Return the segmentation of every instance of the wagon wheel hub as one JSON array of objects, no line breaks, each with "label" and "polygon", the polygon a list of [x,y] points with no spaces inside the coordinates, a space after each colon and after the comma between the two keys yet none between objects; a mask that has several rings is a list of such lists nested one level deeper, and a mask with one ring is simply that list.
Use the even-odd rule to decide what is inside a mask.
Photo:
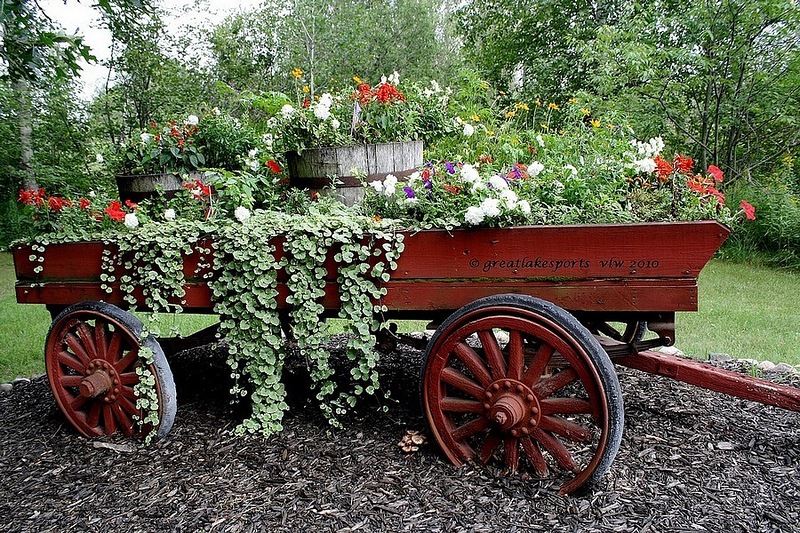
[{"label": "wagon wheel hub", "polygon": [[538,399],[531,389],[522,382],[512,379],[503,379],[494,382],[486,389],[484,407],[488,419],[499,429],[504,432],[509,432],[514,436],[527,435],[531,427],[535,427],[539,424],[540,408]]},{"label": "wagon wheel hub", "polygon": [[119,391],[120,379],[113,365],[102,359],[94,359],[86,367],[87,375],[81,382],[79,386],[80,395],[87,398],[101,398],[104,402],[109,403],[114,402],[117,398]]}]

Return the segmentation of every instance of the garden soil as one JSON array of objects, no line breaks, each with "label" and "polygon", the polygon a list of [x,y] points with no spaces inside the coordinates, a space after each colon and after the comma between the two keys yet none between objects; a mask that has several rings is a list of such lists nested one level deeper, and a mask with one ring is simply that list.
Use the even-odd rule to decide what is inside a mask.
[{"label": "garden soil", "polygon": [[[429,442],[414,453],[404,453],[397,445],[410,430],[427,434],[418,399],[421,351],[403,346],[383,357],[381,370],[393,396],[384,414],[373,399],[347,417],[345,429],[333,429],[310,404],[302,365],[297,360],[286,370],[291,410],[285,418],[283,432],[270,438],[236,437],[231,432],[246,414],[246,406],[230,405],[223,350],[206,347],[177,354],[170,359],[178,387],[179,409],[174,428],[165,439],[147,446],[122,439],[88,440],[77,435],[57,409],[44,377],[15,383],[11,392],[0,392],[0,523],[11,532],[71,531],[366,532],[390,531],[505,532],[545,531],[562,532],[800,532],[800,414],[764,406],[627,369],[619,369],[625,404],[626,425],[622,445],[611,470],[587,496],[558,496],[559,480],[536,478],[523,472],[511,475],[494,468],[452,467]],[[342,339],[336,339],[330,349],[341,359]],[[779,374],[767,376],[800,385],[795,377]],[[720,363],[735,368],[737,362]]]}]

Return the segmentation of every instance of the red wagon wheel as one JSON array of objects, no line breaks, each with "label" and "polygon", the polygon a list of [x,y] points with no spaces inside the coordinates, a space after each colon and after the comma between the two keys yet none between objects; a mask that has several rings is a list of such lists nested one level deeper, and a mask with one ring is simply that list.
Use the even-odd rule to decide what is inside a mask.
[{"label": "red wagon wheel", "polygon": [[158,418],[157,437],[163,437],[168,433],[174,420],[176,409],[176,398],[174,381],[162,349],[152,336],[142,337],[143,325],[136,317],[112,305],[101,302],[84,302],[67,307],[53,321],[47,338],[45,350],[45,365],[51,389],[62,412],[79,433],[89,438],[120,432],[128,436],[142,436],[152,428],[140,428],[136,418],[143,419],[143,414],[136,406],[137,398],[133,388],[141,381],[137,370],[143,364],[139,356],[140,347],[152,349],[154,362],[147,367],[155,379],[155,388],[158,401]]},{"label": "red wagon wheel", "polygon": [[594,338],[574,317],[559,307],[535,298],[518,295],[497,295],[475,301],[451,315],[436,332],[428,344],[422,383],[423,408],[433,435],[450,461],[459,466],[469,461],[486,463],[499,458],[509,470],[516,471],[523,461],[541,476],[548,476],[552,467],[569,477],[559,491],[564,494],[587,489],[609,469],[620,445],[623,425],[623,401],[616,373],[608,357]]}]

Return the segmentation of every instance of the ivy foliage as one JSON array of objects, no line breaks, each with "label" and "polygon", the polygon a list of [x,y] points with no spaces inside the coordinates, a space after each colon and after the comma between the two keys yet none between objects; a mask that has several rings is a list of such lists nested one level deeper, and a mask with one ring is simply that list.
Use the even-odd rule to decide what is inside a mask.
[{"label": "ivy foliage", "polygon": [[[227,343],[232,376],[236,379],[232,395],[250,398],[253,414],[238,427],[236,432],[269,435],[281,430],[282,417],[287,408],[282,377],[288,334],[295,339],[301,356],[307,361],[316,397],[324,414],[335,427],[340,425],[338,418],[363,394],[373,395],[380,389],[374,334],[385,326],[381,317],[387,309],[380,302],[403,247],[402,236],[393,229],[392,221],[357,215],[332,201],[303,206],[302,214],[257,210],[240,222],[232,219],[209,221],[188,220],[150,221],[132,231],[125,229],[43,235],[32,246],[39,263],[43,263],[45,247],[50,243],[100,240],[105,243],[101,264],[101,288],[110,294],[119,289],[130,306],[150,309],[145,334],[160,335],[159,314],[181,312],[186,303],[185,285],[189,281],[206,280],[212,292],[213,309],[220,317],[219,337]],[[349,320],[351,332],[346,352],[352,367],[347,380],[334,380],[327,349],[325,317],[331,315]],[[159,405],[147,350],[140,350],[142,361],[137,407],[145,411],[141,422],[157,428]],[[198,255],[196,272],[187,273],[184,266],[187,256]],[[37,265],[38,273],[46,269],[46,264]]]}]

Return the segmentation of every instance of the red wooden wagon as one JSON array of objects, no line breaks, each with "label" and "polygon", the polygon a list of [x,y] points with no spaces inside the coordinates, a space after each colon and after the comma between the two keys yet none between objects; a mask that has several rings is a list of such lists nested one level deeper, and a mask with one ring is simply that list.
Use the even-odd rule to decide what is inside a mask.
[{"label": "red wooden wagon", "polygon": [[[431,320],[438,327],[426,347],[421,383],[424,410],[431,433],[448,459],[455,464],[499,458],[513,471],[523,462],[543,476],[552,468],[566,473],[562,494],[587,488],[609,469],[623,437],[623,400],[613,363],[800,412],[800,390],[649,350],[675,342],[675,312],[698,310],[698,273],[726,239],[730,230],[715,221],[696,222],[529,227],[408,232],[403,253],[383,299],[391,318]],[[41,254],[24,245],[13,248],[19,303],[46,304],[55,317],[47,338],[45,356],[49,382],[61,410],[80,433],[89,437],[134,431],[136,369],[140,345],[154,350],[152,369],[160,402],[159,436],[169,432],[176,410],[173,377],[158,341],[141,335],[142,324],[124,309],[123,292],[113,285],[108,293],[101,284],[102,242],[49,245]],[[186,294],[182,305],[187,312],[212,312],[211,292],[199,267],[200,252],[185,255]],[[324,307],[331,312],[339,308],[335,263],[330,258]],[[286,308],[287,287],[281,283],[277,307]]]}]

